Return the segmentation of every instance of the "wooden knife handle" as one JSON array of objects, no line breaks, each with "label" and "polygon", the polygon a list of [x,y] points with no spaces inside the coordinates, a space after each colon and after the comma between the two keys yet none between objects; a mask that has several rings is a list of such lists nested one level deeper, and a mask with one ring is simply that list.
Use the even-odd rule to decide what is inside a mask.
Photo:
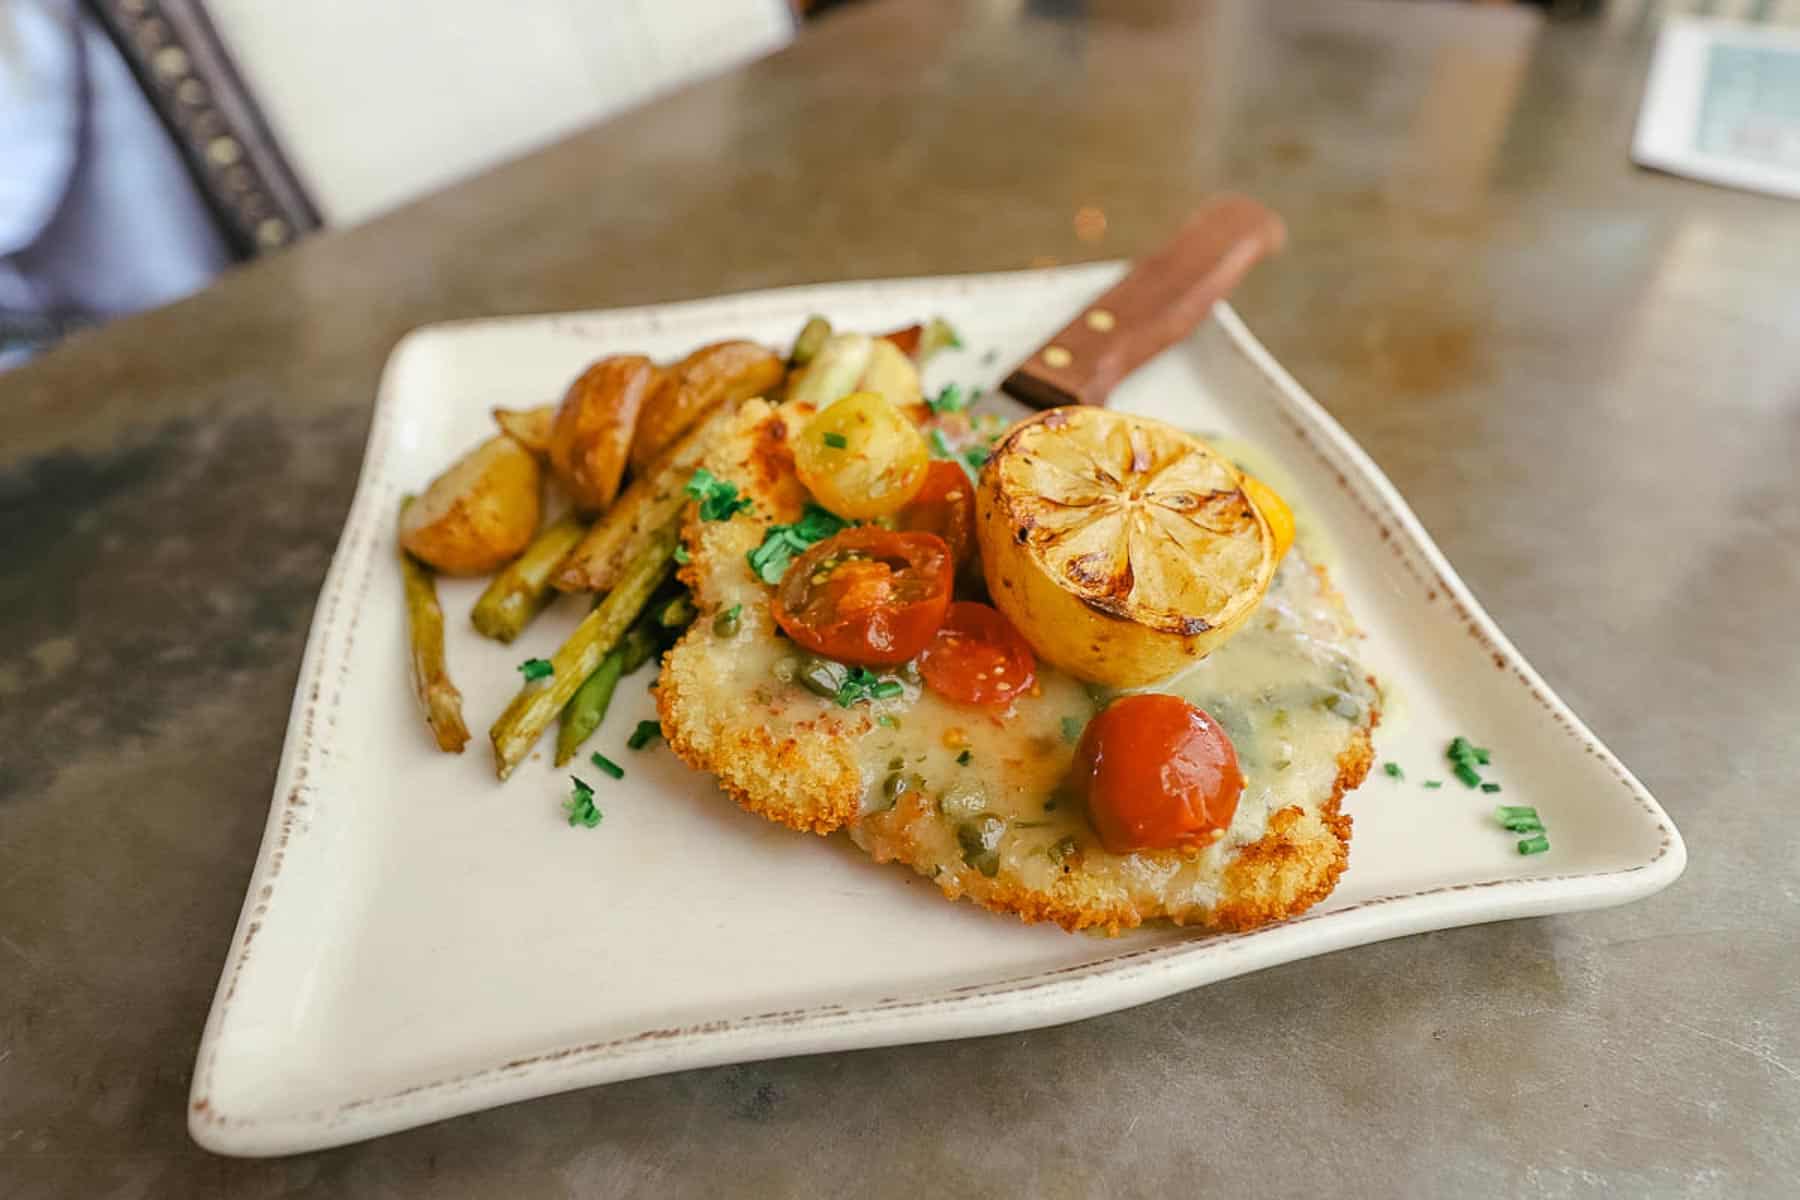
[{"label": "wooden knife handle", "polygon": [[1286,240],[1285,226],[1277,215],[1257,201],[1238,194],[1216,198],[1189,218],[1170,242],[1134,265],[1128,274],[1005,378],[1003,391],[1038,409],[1071,404],[1103,404],[1114,387],[1129,373],[1191,333],[1264,255],[1280,251]]}]

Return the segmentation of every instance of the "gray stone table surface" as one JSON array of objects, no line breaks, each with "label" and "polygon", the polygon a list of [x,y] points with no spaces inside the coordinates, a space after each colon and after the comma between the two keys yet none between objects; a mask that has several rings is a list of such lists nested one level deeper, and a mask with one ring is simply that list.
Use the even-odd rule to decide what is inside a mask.
[{"label": "gray stone table surface", "polygon": [[[1800,1169],[1800,487],[1800,207],[1633,170],[1626,155],[1651,33],[1623,4],[1602,22],[1540,25],[1514,8],[1402,4],[986,2],[855,5],[810,27],[789,52],[677,94],[387,217],[242,269],[193,299],[90,334],[0,381],[0,1196],[58,1196],[1043,1195],[1283,1194],[1790,1195]],[[262,1162],[216,1159],[187,1141],[184,1108],[193,1053],[257,846],[312,604],[350,498],[380,365],[407,328],[445,318],[639,303],[804,281],[995,269],[1130,254],[1155,243],[1199,197],[1224,186],[1260,194],[1290,219],[1293,241],[1238,297],[1250,326],[1372,453],[1520,648],[1664,801],[1691,847],[1686,877],[1647,903],[1420,936],[1301,962],[1103,1018],[1033,1033],[699,1071],[561,1095],[333,1151]]]}]

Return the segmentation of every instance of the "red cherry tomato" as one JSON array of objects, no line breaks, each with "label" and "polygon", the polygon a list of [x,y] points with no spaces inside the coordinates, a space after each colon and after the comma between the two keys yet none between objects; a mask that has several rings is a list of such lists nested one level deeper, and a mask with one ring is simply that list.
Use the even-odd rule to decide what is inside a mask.
[{"label": "red cherry tomato", "polygon": [[910,357],[916,356],[922,339],[923,325],[915,324],[881,335],[882,339],[891,343],[903,353]]},{"label": "red cherry tomato", "polygon": [[1117,699],[1089,722],[1078,745],[1073,768],[1073,782],[1086,798],[1090,819],[1106,849],[1112,853],[1202,847],[1218,839],[1231,821],[1244,785],[1233,745],[1220,727],[1202,710],[1172,695],[1136,694]]},{"label": "red cherry tomato", "polygon": [[930,642],[949,605],[954,572],[947,543],[930,533],[899,533],[872,527],[857,527],[841,531],[810,548],[785,571],[772,608],[776,621],[794,642],[814,653],[857,666],[896,666],[917,656]]},{"label": "red cherry tomato", "polygon": [[897,515],[897,529],[933,533],[943,538],[950,548],[954,565],[959,567],[967,561],[974,545],[974,486],[965,471],[953,462],[934,459],[929,465],[923,485],[913,498]]},{"label": "red cherry tomato", "polygon": [[971,705],[1004,706],[1035,682],[1035,657],[1025,640],[1002,614],[984,603],[959,602],[951,604],[939,630],[919,659],[919,668],[926,686],[952,700]]}]

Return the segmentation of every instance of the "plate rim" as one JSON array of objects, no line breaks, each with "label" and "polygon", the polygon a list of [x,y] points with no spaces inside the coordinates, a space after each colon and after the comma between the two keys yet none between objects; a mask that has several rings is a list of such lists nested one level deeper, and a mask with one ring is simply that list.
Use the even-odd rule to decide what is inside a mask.
[{"label": "plate rim", "polygon": [[[398,405],[394,384],[408,360],[433,341],[481,326],[540,325],[580,334],[589,322],[613,330],[727,322],[736,312],[805,309],[809,297],[843,298],[902,290],[961,296],[1045,279],[1070,288],[1093,280],[1097,292],[1126,268],[1117,261],[1018,271],[816,283],[625,308],[461,319],[418,327],[401,336],[384,364],[353,498],[309,627],[264,834],[198,1048],[188,1103],[189,1136],[208,1151],[235,1156],[279,1155],[340,1145],[523,1099],[671,1071],[794,1055],[952,1039],[1044,1027],[1130,1007],[1297,958],[1436,929],[1617,905],[1654,894],[1681,876],[1687,849],[1674,823],[1647,789],[1541,678],[1472,595],[1394,485],[1349,434],[1266,350],[1227,303],[1216,305],[1212,319],[1282,401],[1277,413],[1377,528],[1410,574],[1441,589],[1465,627],[1585,751],[1598,759],[1658,828],[1661,844],[1645,861],[1609,870],[1460,882],[1367,899],[1239,934],[1135,948],[1084,963],[866,1005],[821,1004],[565,1046],[322,1108],[247,1118],[221,1111],[211,1098],[235,996],[305,806],[308,768],[321,749],[315,734],[329,668],[346,668],[361,606],[351,605],[342,636],[335,633],[341,602],[354,574],[367,579],[386,546],[381,472]],[[343,662],[322,661],[333,647]]]}]

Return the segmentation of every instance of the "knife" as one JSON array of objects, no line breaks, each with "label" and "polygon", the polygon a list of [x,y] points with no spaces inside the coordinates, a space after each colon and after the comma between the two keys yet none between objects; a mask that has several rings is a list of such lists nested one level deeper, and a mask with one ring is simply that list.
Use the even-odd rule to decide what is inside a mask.
[{"label": "knife", "polygon": [[1072,404],[1102,405],[1122,378],[1189,335],[1262,257],[1278,252],[1286,242],[1286,226],[1272,210],[1247,196],[1226,193],[1210,201],[1188,218],[1170,241],[1134,264],[1128,273],[1010,372],[1000,387],[1006,394],[1036,410]]}]

